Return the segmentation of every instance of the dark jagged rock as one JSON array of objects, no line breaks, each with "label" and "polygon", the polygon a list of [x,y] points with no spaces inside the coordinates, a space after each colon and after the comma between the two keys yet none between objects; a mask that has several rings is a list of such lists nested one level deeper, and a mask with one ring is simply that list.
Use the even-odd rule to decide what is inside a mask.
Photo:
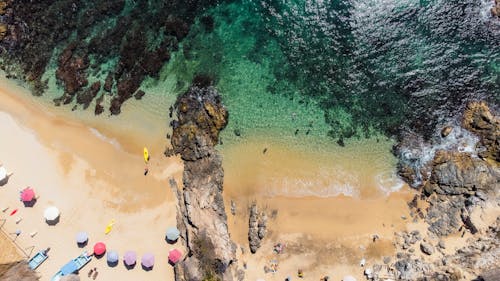
[{"label": "dark jagged rock", "polygon": [[235,255],[236,247],[229,237],[226,214],[222,195],[223,179],[222,159],[214,147],[217,143],[219,132],[226,126],[228,114],[217,91],[213,87],[203,88],[192,86],[187,92],[178,97],[175,107],[178,120],[173,123],[173,133],[171,139],[173,151],[181,156],[184,161],[183,186],[182,191],[177,188],[175,190],[179,200],[178,215],[178,226],[182,233],[182,237],[188,250],[188,255],[181,263],[175,266],[175,271],[176,280],[187,281],[199,281],[211,278],[223,280],[239,280]]},{"label": "dark jagged rock", "polygon": [[110,93],[113,85],[113,75],[110,71],[107,76],[105,80],[105,82],[103,88],[106,92]]},{"label": "dark jagged rock", "polygon": [[72,97],[75,93],[88,84],[88,82],[85,71],[89,66],[89,59],[85,54],[82,56],[74,53],[77,47],[77,43],[73,42],[66,47],[63,51],[59,57],[58,62],[58,67],[56,71],[56,77],[64,83],[65,94]]},{"label": "dark jagged rock", "polygon": [[87,88],[86,90],[82,91],[77,94],[77,103],[82,104],[83,104],[85,110],[88,107],[92,101],[97,95],[100,89],[101,85],[99,81],[92,83],[91,87]]},{"label": "dark jagged rock", "polygon": [[143,99],[142,98],[145,94],[145,92],[141,90],[139,90],[135,93],[134,98],[137,100]]},{"label": "dark jagged rock", "polygon": [[[170,1],[131,1],[125,10],[126,0],[95,1],[68,0],[34,1],[27,0],[13,1],[0,1],[0,56],[5,64],[12,66],[5,70],[9,76],[26,79],[32,87],[34,94],[40,95],[46,90],[46,82],[41,80],[47,66],[60,46],[64,48],[59,58],[56,77],[65,89],[65,93],[55,101],[57,105],[72,103],[77,92],[79,101],[89,98],[85,71],[89,66],[89,58],[92,59],[92,70],[96,73],[109,68],[109,74],[103,82],[105,92],[112,92],[113,84],[118,87],[110,109],[112,114],[121,113],[121,104],[134,95],[146,77],[158,78],[159,73],[166,61],[170,60],[170,53],[178,49],[179,40],[186,37],[199,11],[217,2],[216,0]],[[156,41],[161,38],[161,42]]]}]

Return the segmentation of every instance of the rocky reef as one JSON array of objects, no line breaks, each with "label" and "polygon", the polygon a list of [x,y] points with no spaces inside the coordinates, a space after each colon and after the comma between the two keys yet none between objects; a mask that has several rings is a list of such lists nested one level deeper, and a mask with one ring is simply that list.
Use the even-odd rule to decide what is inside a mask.
[{"label": "rocky reef", "polygon": [[[97,86],[104,85],[104,93],[111,95],[109,108],[110,114],[120,114],[121,104],[133,96],[140,99],[144,92],[137,92],[146,76],[156,78],[164,64],[170,59],[170,52],[177,50],[178,42],[186,36],[198,12],[216,2],[211,0],[177,1],[149,1],[143,0],[129,1],[121,0],[99,1],[72,1],[66,0],[34,1],[24,0],[18,1],[6,0],[0,2],[0,67],[11,77],[23,79],[32,87],[33,94],[41,96],[46,89],[48,81],[44,76],[56,60],[56,80],[65,93],[54,101],[56,105],[71,103],[75,101],[86,109],[98,95],[100,90]],[[95,113],[100,115],[104,110],[102,99],[96,103]]]},{"label": "rocky reef", "polygon": [[179,202],[178,215],[178,225],[187,248],[189,252],[184,260],[175,266],[176,280],[194,281],[205,280],[242,280],[242,272],[237,272],[236,255],[236,245],[231,241],[228,231],[226,213],[222,195],[223,181],[222,159],[215,147],[218,141],[219,132],[227,125],[228,113],[222,102],[218,93],[212,86],[195,83],[186,93],[178,97],[175,107],[177,119],[172,122],[173,130],[171,141],[174,153],[179,154],[184,162],[183,185],[182,189],[175,188]]}]

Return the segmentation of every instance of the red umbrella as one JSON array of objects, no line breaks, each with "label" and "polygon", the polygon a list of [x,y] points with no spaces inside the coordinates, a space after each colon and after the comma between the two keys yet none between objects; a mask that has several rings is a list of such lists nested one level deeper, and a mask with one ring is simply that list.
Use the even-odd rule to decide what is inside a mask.
[{"label": "red umbrella", "polygon": [[17,214],[18,209],[14,209],[10,214],[10,216],[13,216],[16,212]]},{"label": "red umbrella", "polygon": [[27,188],[23,190],[21,194],[21,200],[24,202],[29,202],[33,200],[35,196],[35,193],[33,189],[31,188]]},{"label": "red umbrella", "polygon": [[169,257],[168,255],[169,262],[173,263],[174,264],[178,262],[181,258],[182,257],[182,253],[181,251],[177,249],[174,249],[169,251]]},{"label": "red umbrella", "polygon": [[105,253],[106,251],[106,247],[104,243],[100,242],[99,242],[94,245],[94,254],[97,255],[101,255]]}]

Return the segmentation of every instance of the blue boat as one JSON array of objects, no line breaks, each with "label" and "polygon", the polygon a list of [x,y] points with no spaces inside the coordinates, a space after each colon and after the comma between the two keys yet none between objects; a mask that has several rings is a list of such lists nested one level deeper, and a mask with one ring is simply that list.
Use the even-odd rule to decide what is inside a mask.
[{"label": "blue boat", "polygon": [[34,270],[42,264],[48,257],[47,253],[49,249],[45,249],[47,250],[42,250],[36,253],[33,257],[29,259],[28,264],[31,269]]},{"label": "blue boat", "polygon": [[60,271],[55,274],[52,278],[51,281],[59,281],[62,276],[70,275],[71,274],[77,272],[87,264],[91,260],[91,256],[90,256],[85,252],[84,251],[81,255],[72,260],[62,267]]}]

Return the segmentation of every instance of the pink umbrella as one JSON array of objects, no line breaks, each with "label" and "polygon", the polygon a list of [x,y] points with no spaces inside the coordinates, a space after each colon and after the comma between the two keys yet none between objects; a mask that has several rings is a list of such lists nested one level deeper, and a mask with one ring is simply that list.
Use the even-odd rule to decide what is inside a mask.
[{"label": "pink umbrella", "polygon": [[147,253],[142,256],[141,263],[144,267],[149,268],[153,267],[155,260],[155,259],[154,255],[150,253]]},{"label": "pink umbrella", "polygon": [[106,247],[104,243],[100,242],[99,242],[94,245],[94,254],[99,256],[105,253],[106,251]]},{"label": "pink umbrella", "polygon": [[21,200],[24,202],[29,202],[33,200],[35,196],[35,193],[33,189],[31,188],[27,188],[23,190],[21,194]]},{"label": "pink umbrella", "polygon": [[181,258],[182,257],[182,253],[181,251],[177,249],[174,249],[169,251],[169,257],[168,255],[169,262],[173,263],[171,264],[176,264]]},{"label": "pink umbrella", "polygon": [[124,259],[124,263],[128,266],[131,266],[135,264],[136,262],[137,257],[135,252],[133,251],[126,251],[123,258]]}]

